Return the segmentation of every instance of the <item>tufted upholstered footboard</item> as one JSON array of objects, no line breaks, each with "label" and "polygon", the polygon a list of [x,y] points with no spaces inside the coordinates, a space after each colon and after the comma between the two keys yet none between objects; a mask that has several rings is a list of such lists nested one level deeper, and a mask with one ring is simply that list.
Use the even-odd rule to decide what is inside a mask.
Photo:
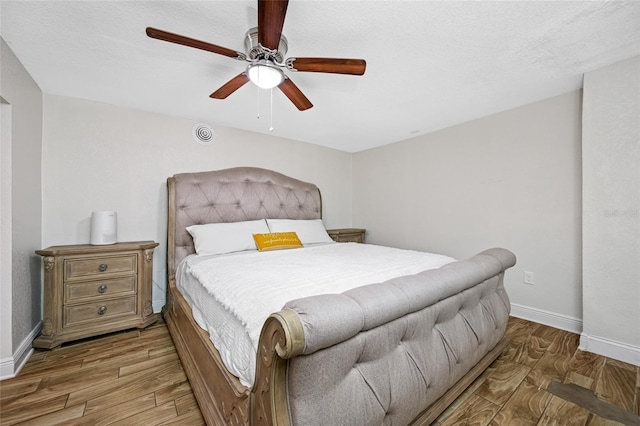
[{"label": "tufted upholstered footboard", "polygon": [[489,249],[467,260],[455,262],[438,269],[362,287],[341,294],[323,295],[291,301],[284,308],[296,312],[304,332],[304,348],[301,355],[290,359],[288,366],[288,402],[292,423],[298,425],[374,425],[383,424],[404,425],[410,423],[476,365],[503,337],[509,314],[510,304],[503,286],[503,271],[515,264],[515,256],[505,249]]}]

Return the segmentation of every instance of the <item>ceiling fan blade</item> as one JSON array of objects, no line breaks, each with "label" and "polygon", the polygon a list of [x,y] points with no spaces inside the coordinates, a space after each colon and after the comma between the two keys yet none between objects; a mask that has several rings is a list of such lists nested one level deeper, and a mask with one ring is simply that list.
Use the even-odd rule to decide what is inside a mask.
[{"label": "ceiling fan blade", "polygon": [[288,0],[258,0],[258,41],[262,46],[272,50],[277,50],[279,46],[287,8],[288,4]]},{"label": "ceiling fan blade", "polygon": [[309,100],[293,82],[291,79],[286,76],[284,80],[278,87],[291,101],[300,111],[304,111],[314,106]]},{"label": "ceiling fan blade", "polygon": [[334,73],[341,74],[362,75],[365,73],[366,65],[366,61],[362,59],[325,58],[297,58],[293,57],[287,59],[286,63],[288,68],[295,71],[308,72]]},{"label": "ceiling fan blade", "polygon": [[232,79],[226,83],[210,95],[211,98],[220,99],[224,99],[237,90],[249,81],[249,79],[245,72],[243,72]]},{"label": "ceiling fan blade", "polygon": [[235,51],[234,50],[219,46],[206,42],[183,36],[165,31],[150,27],[146,27],[146,32],[149,37],[182,45],[199,49],[215,53],[237,59],[245,60],[245,56],[243,53]]}]

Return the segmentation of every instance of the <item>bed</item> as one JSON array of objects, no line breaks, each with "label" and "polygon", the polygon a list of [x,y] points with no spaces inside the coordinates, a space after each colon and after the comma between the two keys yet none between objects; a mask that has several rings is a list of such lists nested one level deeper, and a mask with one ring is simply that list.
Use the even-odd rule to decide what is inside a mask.
[{"label": "bed", "polygon": [[[258,333],[252,375],[243,379],[229,365],[228,355],[213,344],[211,334],[202,327],[202,308],[188,303],[205,297],[186,293],[183,281],[184,264],[198,265],[192,227],[205,224],[231,224],[267,220],[271,223],[288,220],[316,222],[322,218],[321,195],[316,186],[270,170],[250,167],[238,167],[217,171],[177,174],[167,180],[169,210],[167,247],[168,277],[167,303],[163,309],[163,315],[204,418],[208,424],[256,425],[373,424],[429,424],[497,358],[505,347],[504,333],[510,310],[509,300],[503,285],[504,271],[515,264],[515,255],[506,249],[493,248],[461,261],[439,258],[434,268],[386,279],[365,278],[372,282],[344,291],[293,298],[267,316]],[[357,243],[307,245],[295,253],[365,249]],[[224,284],[227,278],[215,272],[210,275]],[[253,265],[260,255],[250,253],[254,260],[245,260]]]}]

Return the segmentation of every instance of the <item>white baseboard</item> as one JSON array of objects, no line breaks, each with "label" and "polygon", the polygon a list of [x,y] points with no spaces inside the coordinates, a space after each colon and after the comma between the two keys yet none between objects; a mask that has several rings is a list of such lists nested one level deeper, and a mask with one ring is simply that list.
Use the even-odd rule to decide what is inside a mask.
[{"label": "white baseboard", "polygon": [[39,322],[36,326],[30,333],[21,343],[15,352],[12,357],[0,360],[0,380],[12,378],[16,376],[30,357],[33,351],[32,342],[39,334],[42,326],[42,322]]},{"label": "white baseboard", "polygon": [[15,363],[13,357],[9,357],[0,359],[0,380],[2,380],[10,378],[15,377],[14,368]]},{"label": "white baseboard", "polygon": [[578,334],[582,333],[582,320],[564,315],[543,310],[512,303],[511,306],[511,315],[516,317],[535,322],[553,327]]},{"label": "white baseboard", "polygon": [[584,333],[582,333],[580,337],[580,342],[579,349],[590,352],[638,366],[640,366],[640,347],[633,346],[604,338],[595,336],[590,336]]},{"label": "white baseboard", "polygon": [[580,334],[580,340],[579,349],[585,351],[590,352],[638,366],[640,366],[640,347],[637,347],[600,337],[594,336],[590,336],[582,332],[583,325],[581,320],[564,315],[516,304],[511,304],[511,315],[520,318],[546,325],[578,334]]}]

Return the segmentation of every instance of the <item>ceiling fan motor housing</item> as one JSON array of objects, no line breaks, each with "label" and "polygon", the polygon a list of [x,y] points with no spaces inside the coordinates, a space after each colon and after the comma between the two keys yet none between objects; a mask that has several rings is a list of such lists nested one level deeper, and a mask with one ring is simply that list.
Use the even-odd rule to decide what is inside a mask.
[{"label": "ceiling fan motor housing", "polygon": [[254,27],[246,32],[244,41],[247,57],[252,60],[261,59],[270,59],[277,63],[283,64],[282,63],[288,50],[288,42],[285,36],[281,34],[278,50],[274,51],[267,49],[258,42],[258,28]]}]

